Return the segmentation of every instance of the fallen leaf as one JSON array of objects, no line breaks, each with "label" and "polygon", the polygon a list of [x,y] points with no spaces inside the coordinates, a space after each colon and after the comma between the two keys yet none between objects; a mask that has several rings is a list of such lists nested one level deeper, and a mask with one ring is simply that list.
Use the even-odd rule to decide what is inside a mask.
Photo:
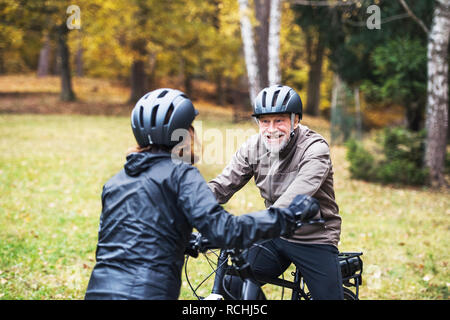
[{"label": "fallen leaf", "polygon": [[431,280],[432,276],[427,274],[427,276],[426,274],[423,278],[424,281],[429,282],[427,281]]}]

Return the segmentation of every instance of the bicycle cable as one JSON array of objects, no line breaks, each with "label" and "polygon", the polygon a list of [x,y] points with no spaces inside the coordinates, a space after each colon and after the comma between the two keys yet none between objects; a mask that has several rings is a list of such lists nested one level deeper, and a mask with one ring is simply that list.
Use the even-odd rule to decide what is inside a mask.
[{"label": "bicycle cable", "polygon": [[[208,252],[206,253],[203,253],[203,255],[206,259],[212,270],[213,268],[213,271],[215,267],[217,267],[217,263],[215,263],[209,258],[207,254],[209,252],[213,253],[216,257],[217,258],[220,256],[213,250],[208,250]],[[214,264],[215,266],[213,266]]]},{"label": "bicycle cable", "polygon": [[216,274],[217,269],[221,267],[228,262],[226,260],[220,265],[215,268],[210,274],[205,277],[205,279],[200,282],[198,286],[194,289],[189,280],[189,278],[187,272],[187,265],[189,257],[189,255],[186,256],[185,267],[185,276],[189,286],[194,294],[198,300],[202,300],[197,294],[196,292],[204,282],[208,280],[215,272]]},{"label": "bicycle cable", "polygon": [[197,298],[199,300],[200,300],[199,296],[196,293],[196,292],[192,286],[190,282],[188,277],[187,268],[189,257],[189,255],[186,255],[185,264],[185,277],[189,286],[191,289],[191,290]]},{"label": "bicycle cable", "polygon": [[[204,252],[203,255],[206,259],[208,263],[213,270],[210,274],[207,275],[199,284],[195,289],[193,287],[189,279],[188,275],[187,268],[189,257],[189,255],[186,256],[185,265],[185,274],[186,280],[191,290],[199,301],[201,299],[196,292],[204,282],[206,282],[213,274],[217,272],[217,270],[229,261],[225,260],[222,264],[218,266],[216,264],[214,269],[213,263],[207,255]],[[262,245],[271,240],[269,239],[258,243],[254,243],[251,247],[243,250],[242,254],[248,255],[248,251],[256,247],[257,247],[270,253],[274,257],[275,261],[278,261],[278,265],[283,281],[284,279],[284,273],[281,265],[278,260],[277,256],[269,249]],[[229,291],[228,291],[225,285],[225,277],[223,277],[222,282],[222,287],[226,294],[234,300],[239,300]],[[284,287],[282,285],[281,301],[284,297]],[[211,252],[218,257],[218,254],[213,250],[207,250]],[[259,252],[256,254],[259,255]]]},{"label": "bicycle cable", "polygon": [[[224,276],[222,279],[222,287],[226,295],[227,295],[233,300],[238,300],[231,292],[227,290],[225,282],[226,277]],[[230,277],[230,289],[231,287],[232,277]]]},{"label": "bicycle cable", "polygon": [[216,274],[217,269],[224,265],[227,262],[225,261],[215,269],[206,277],[205,278],[204,280],[200,282],[198,286],[197,286],[195,290],[197,291],[203,283],[209,279],[215,272]]},{"label": "bicycle cable", "polygon": [[[275,254],[269,249],[263,246],[264,243],[269,241],[271,240],[266,240],[259,243],[257,243],[253,244],[250,248],[244,250],[242,253],[248,256],[248,251],[256,247],[268,251],[277,261],[277,258]],[[233,300],[239,300],[229,291],[228,290],[225,282],[226,278],[227,277],[223,277],[222,280],[222,287],[226,295],[227,295]],[[282,278],[284,281],[284,276],[281,265],[278,262],[278,266],[281,272]],[[282,287],[281,301],[284,297],[284,287]],[[231,285],[232,279],[231,277],[230,279],[230,283],[229,284],[231,289],[232,283]],[[258,252],[257,255],[259,254]]]}]

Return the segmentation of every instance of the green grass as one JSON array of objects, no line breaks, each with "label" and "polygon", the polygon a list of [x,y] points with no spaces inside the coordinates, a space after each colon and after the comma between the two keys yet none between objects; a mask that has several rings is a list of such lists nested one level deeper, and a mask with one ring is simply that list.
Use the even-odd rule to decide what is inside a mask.
[{"label": "green grass", "polygon": [[[126,149],[134,144],[128,117],[37,115],[0,115],[0,299],[82,299],[95,261],[95,251],[101,202],[100,198],[102,185],[123,166]],[[449,275],[449,236],[450,198],[448,193],[421,188],[400,188],[349,180],[344,147],[332,147],[332,153],[335,175],[335,191],[343,221],[340,251],[363,251],[364,269],[363,282],[360,293],[362,299],[448,299]],[[235,215],[262,209],[264,205],[255,184],[251,182],[230,200],[225,207]],[[211,270],[204,258],[191,259],[188,267],[191,283],[198,284]],[[253,123],[234,125],[229,120],[210,116],[202,122],[203,129],[216,128],[220,130],[254,128]],[[218,174],[225,164],[199,164],[199,168],[207,181]],[[184,277],[180,299],[195,299]],[[265,287],[266,294],[273,299],[279,297],[280,289],[272,287]],[[213,282],[209,281],[199,291],[199,295],[206,295]],[[312,127],[325,134],[327,127]],[[230,152],[223,157],[225,162],[232,156]],[[285,299],[291,292],[285,291]],[[284,277],[290,278],[289,271]]]}]

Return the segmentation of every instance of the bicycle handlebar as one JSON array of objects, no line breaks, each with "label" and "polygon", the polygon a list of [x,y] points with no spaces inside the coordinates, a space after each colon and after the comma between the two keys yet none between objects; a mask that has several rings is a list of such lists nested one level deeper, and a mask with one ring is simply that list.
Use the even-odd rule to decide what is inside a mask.
[{"label": "bicycle handlebar", "polygon": [[219,247],[217,246],[213,246],[211,242],[206,238],[201,235],[200,233],[196,232],[192,232],[191,235],[191,239],[189,240],[189,244],[185,251],[186,253],[195,258],[197,258],[199,253],[203,253],[210,249],[219,249]]},{"label": "bicycle handlebar", "polygon": [[[208,250],[213,249],[221,249],[220,247],[211,243],[208,239],[203,236],[198,232],[192,232],[190,240],[188,245],[185,250],[185,253],[197,259],[199,253],[204,253]],[[325,221],[321,218],[319,219],[314,219],[307,221],[297,222],[297,229],[306,224],[323,224]]]}]

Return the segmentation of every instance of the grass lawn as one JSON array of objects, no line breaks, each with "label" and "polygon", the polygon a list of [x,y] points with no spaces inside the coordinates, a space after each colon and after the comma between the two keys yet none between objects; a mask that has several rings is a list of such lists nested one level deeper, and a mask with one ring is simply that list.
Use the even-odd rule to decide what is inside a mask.
[{"label": "grass lawn", "polygon": [[[0,299],[82,299],[94,264],[99,217],[101,206],[100,196],[103,184],[123,166],[126,151],[134,142],[127,116],[0,114]],[[362,299],[448,299],[449,276],[450,197],[448,192],[439,192],[424,188],[404,188],[368,183],[349,179],[344,147],[336,146],[331,149],[335,175],[335,191],[343,221],[340,251],[363,251],[364,271],[360,295]],[[255,183],[250,182],[224,206],[235,215],[264,208]],[[253,123],[233,124],[229,116],[203,112],[195,126],[206,132],[255,129]],[[189,278],[194,285],[198,284],[211,270],[205,258],[189,260]],[[233,153],[229,150],[223,157],[223,163],[203,163],[198,166],[207,181],[219,173]],[[305,123],[328,138],[328,127],[325,121],[305,118]],[[182,299],[195,299],[183,275]],[[280,289],[265,286],[268,298],[279,299]],[[212,284],[210,280],[197,292],[201,295],[206,295]],[[209,151],[214,150],[211,140],[203,146]],[[289,270],[284,277],[290,279]],[[291,292],[285,291],[285,299]],[[208,108],[200,105],[200,110]]]}]

